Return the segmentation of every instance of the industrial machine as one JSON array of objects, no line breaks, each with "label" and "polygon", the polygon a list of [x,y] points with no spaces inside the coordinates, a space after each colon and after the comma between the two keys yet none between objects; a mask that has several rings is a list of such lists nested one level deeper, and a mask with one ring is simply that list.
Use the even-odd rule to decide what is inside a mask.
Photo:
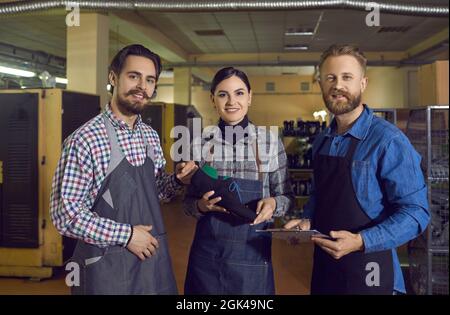
[{"label": "industrial machine", "polygon": [[84,123],[100,112],[100,96],[79,93],[58,89],[26,89],[24,90],[8,90],[0,91],[0,247],[0,276],[30,277],[39,279],[51,277],[53,266],[62,266],[65,260],[71,256],[74,241],[63,237],[57,232],[50,219],[49,208],[52,179],[61,153],[61,145],[64,139]]}]

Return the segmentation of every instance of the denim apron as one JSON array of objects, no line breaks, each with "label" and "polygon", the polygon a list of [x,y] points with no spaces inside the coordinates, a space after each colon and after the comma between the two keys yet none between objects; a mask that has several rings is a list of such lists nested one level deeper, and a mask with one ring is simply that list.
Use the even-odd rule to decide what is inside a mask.
[{"label": "denim apron", "polygon": [[[269,295],[275,293],[273,270],[271,259],[271,233],[257,233],[256,230],[269,228],[273,223],[265,222],[255,225],[251,225],[246,223],[239,217],[227,213],[209,212],[200,218],[197,224],[193,243],[191,247],[185,284],[184,293],[194,295],[208,294],[215,295],[247,294],[252,295]],[[240,199],[243,203],[256,210],[256,203],[263,198],[263,191],[262,171],[261,173],[257,145],[252,146],[254,155],[256,159],[256,169],[259,179],[255,180],[233,178],[234,182],[232,189],[239,190]]]},{"label": "denim apron", "polygon": [[[345,157],[323,155],[318,154],[325,141],[325,139],[319,147],[313,161],[317,203],[312,222],[313,228],[327,234],[332,230],[344,230],[355,233],[374,225],[374,222],[361,207],[357,198],[353,185],[351,172],[353,163],[353,155],[360,140],[352,137],[350,146]],[[392,295],[394,282],[392,252],[391,250],[368,253],[360,251],[347,254],[339,259],[335,259],[319,247],[315,245],[311,289],[311,294],[383,294]],[[371,273],[377,265],[379,273]],[[373,277],[377,277],[379,281],[375,281]]]},{"label": "denim apron", "polygon": [[144,137],[147,155],[145,162],[142,166],[133,166],[127,160],[119,145],[115,130],[108,118],[104,115],[104,120],[111,148],[111,157],[107,172],[92,209],[99,216],[130,225],[152,225],[151,234],[159,241],[159,247],[154,255],[142,261],[123,246],[110,246],[103,249],[80,240],[77,243],[72,260],[80,265],[80,285],[72,288],[72,294],[177,294],[177,289],[168,248],[167,237],[162,218],[154,173],[153,150]]}]

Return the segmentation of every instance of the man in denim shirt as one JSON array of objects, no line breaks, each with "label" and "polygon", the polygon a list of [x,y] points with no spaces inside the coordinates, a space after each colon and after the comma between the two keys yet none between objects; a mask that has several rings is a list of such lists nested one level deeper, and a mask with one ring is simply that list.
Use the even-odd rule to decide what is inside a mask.
[{"label": "man in denim shirt", "polygon": [[421,158],[407,138],[397,127],[378,117],[361,101],[361,96],[368,84],[368,79],[365,75],[367,60],[358,48],[348,45],[333,45],[324,52],[319,63],[320,83],[324,101],[329,111],[336,116],[329,127],[317,137],[313,145],[314,188],[309,201],[305,206],[303,219],[288,221],[286,228],[316,229],[330,235],[331,239],[312,237],[315,247],[311,294],[391,294],[395,292],[405,292],[404,281],[396,252],[396,248],[416,237],[426,229],[429,219],[427,191],[420,165]]}]

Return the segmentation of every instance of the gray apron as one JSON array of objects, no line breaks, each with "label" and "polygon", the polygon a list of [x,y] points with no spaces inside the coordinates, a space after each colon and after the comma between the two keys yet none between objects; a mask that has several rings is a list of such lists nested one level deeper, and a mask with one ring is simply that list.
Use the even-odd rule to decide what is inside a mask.
[{"label": "gray apron", "polygon": [[[213,295],[274,295],[275,291],[271,251],[272,238],[270,233],[257,233],[256,230],[265,229],[272,226],[272,222],[265,222],[255,225],[251,225],[241,218],[233,215],[216,212],[209,212],[200,218],[197,224],[193,243],[191,247],[185,283],[185,295],[200,295],[204,294]],[[256,180],[237,178],[233,178],[235,184],[240,191],[241,202],[248,205],[255,210],[258,201],[262,199],[263,182],[257,146],[252,146],[256,159],[256,170],[260,179]]]},{"label": "gray apron", "polygon": [[110,246],[106,248],[100,248],[80,240],[77,243],[72,260],[78,263],[80,267],[80,286],[72,288],[72,294],[178,294],[168,248],[166,233],[163,223],[154,172],[153,150],[143,136],[147,154],[145,162],[142,166],[133,166],[127,160],[119,145],[114,128],[107,117],[103,116],[111,148],[111,158],[106,175],[93,206],[92,211],[96,213],[101,217],[108,218],[115,221],[132,225],[152,225],[151,234],[159,241],[159,247],[154,255],[142,261],[123,246]]}]

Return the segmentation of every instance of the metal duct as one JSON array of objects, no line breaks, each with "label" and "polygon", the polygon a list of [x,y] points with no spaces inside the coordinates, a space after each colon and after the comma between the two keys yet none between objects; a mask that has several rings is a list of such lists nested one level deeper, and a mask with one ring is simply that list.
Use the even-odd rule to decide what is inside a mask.
[{"label": "metal duct", "polygon": [[[81,10],[101,10],[105,11],[114,10],[145,10],[165,12],[199,12],[232,11],[280,10],[312,10],[335,9],[347,9],[365,11],[369,2],[374,2],[376,1],[332,0],[307,0],[297,1],[271,0],[223,1],[222,0],[210,1],[201,0],[193,1],[101,1],[97,0],[89,1],[25,1],[5,3],[0,4],[0,15],[16,14],[53,9],[60,9],[78,3]],[[439,17],[448,17],[449,13],[448,5],[444,6],[426,4],[425,0],[421,4],[415,3],[393,2],[381,1],[377,1],[381,12],[400,15],[424,16]]]}]

